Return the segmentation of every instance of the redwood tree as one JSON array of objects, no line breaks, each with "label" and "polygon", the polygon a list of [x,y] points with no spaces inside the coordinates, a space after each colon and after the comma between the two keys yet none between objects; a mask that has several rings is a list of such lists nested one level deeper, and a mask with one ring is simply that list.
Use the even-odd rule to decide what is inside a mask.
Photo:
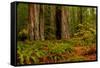
[{"label": "redwood tree", "polygon": [[68,14],[67,7],[63,6],[62,8],[61,6],[61,38],[64,39],[69,39],[69,35],[68,22]]}]

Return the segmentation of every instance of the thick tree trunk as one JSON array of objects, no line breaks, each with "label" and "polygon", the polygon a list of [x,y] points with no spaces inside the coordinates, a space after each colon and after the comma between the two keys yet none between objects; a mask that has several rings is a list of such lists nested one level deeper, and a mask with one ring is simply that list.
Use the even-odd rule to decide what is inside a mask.
[{"label": "thick tree trunk", "polygon": [[30,4],[29,7],[29,20],[30,26],[29,24],[30,27],[29,28],[30,40],[39,40],[39,5],[34,4]]},{"label": "thick tree trunk", "polygon": [[33,5],[34,6],[33,4],[29,4],[29,8],[28,6],[29,10],[29,21],[30,25],[29,23],[29,28],[30,40],[34,40],[35,39],[34,28],[35,24],[34,26],[35,20],[34,15],[35,17],[34,12],[35,14],[34,9]]},{"label": "thick tree trunk", "polygon": [[67,39],[65,40],[69,39],[69,35],[68,22],[68,13],[67,8],[63,6],[61,9],[61,15],[62,13],[61,20],[61,38],[63,39]]}]

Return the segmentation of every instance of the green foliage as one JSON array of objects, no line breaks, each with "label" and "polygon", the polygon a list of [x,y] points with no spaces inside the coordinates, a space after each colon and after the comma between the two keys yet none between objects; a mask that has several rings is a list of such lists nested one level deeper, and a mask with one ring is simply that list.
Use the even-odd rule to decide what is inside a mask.
[{"label": "green foliage", "polygon": [[76,43],[79,43],[81,45],[90,45],[96,42],[96,29],[93,27],[91,27],[93,26],[88,23],[82,23],[84,24],[79,24],[77,27],[78,29],[76,33],[74,35],[74,41],[75,39]]},{"label": "green foliage", "polygon": [[58,54],[65,53],[63,52],[70,53],[72,51],[72,47],[68,44],[64,43],[59,43],[61,44],[58,43],[53,44],[56,45],[54,47],[50,49],[51,51],[51,53]]},{"label": "green foliage", "polygon": [[[45,24],[44,35],[46,40],[56,39],[56,34],[55,36],[56,31],[54,30],[56,30],[55,23],[57,22],[52,22],[51,17],[52,12],[51,11],[55,11],[55,9],[53,10],[51,9],[56,6],[51,7],[53,6],[48,5],[50,6],[46,5],[45,5],[44,18],[45,16],[44,26]],[[54,20],[55,20],[55,19],[54,18]]]},{"label": "green foliage", "polygon": [[21,60],[17,63],[22,64],[28,64],[35,63],[39,63],[40,59],[39,61],[39,58],[43,58],[43,57],[47,56],[51,58],[51,60],[55,60],[58,61],[55,59],[60,59],[58,60],[63,59],[64,59],[64,57],[60,55],[64,53],[66,54],[70,54],[73,50],[72,46],[70,44],[66,43],[64,45],[63,41],[60,41],[61,42],[63,43],[59,43],[59,41],[57,42],[54,43],[54,41],[48,41],[50,40],[46,41],[45,42],[43,41],[35,41],[30,44],[27,42],[26,43],[18,41],[20,42],[18,42],[17,51],[18,56],[19,54],[18,59]]},{"label": "green foliage", "polygon": [[28,30],[26,29],[22,29],[18,34],[18,40],[23,41],[24,40],[28,40],[29,39]]},{"label": "green foliage", "polygon": [[18,57],[16,58],[20,61],[16,62],[19,64],[30,64],[34,63],[35,64],[39,63],[39,64],[43,63],[52,62],[59,62],[65,60],[69,62],[70,61],[82,61],[87,59],[83,56],[83,55],[87,54],[87,50],[88,51],[90,55],[90,53],[95,53],[94,50],[95,52],[95,47],[92,47],[90,51],[90,49],[87,49],[91,47],[89,45],[88,48],[85,47],[87,46],[83,46],[82,50],[82,52],[83,50],[82,55],[76,55],[78,54],[74,53],[74,46],[72,46],[76,44],[71,41],[73,40],[66,41],[65,39],[64,41],[60,40],[56,41],[58,40],[54,41],[56,40],[50,41],[52,40],[48,40],[46,41],[35,41],[31,42],[33,41],[21,42],[19,41],[17,44],[17,53]]},{"label": "green foliage", "polygon": [[26,28],[28,21],[28,5],[23,3],[20,4],[20,2],[17,6],[17,32],[19,33],[21,30],[22,29]]}]

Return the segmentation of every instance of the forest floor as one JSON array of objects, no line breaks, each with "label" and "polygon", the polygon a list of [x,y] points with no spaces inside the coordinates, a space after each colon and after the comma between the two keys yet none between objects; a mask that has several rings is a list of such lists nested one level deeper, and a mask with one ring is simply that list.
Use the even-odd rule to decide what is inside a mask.
[{"label": "forest floor", "polygon": [[18,42],[17,51],[17,63],[20,64],[37,64],[50,63],[54,63],[65,62],[69,62],[84,61],[91,61],[96,60],[96,45],[94,44],[88,46],[87,44],[87,46],[75,45],[74,46],[69,42],[63,41],[65,42],[60,41],[54,42],[56,41],[48,41],[42,42],[44,41],[40,42],[42,41],[36,41],[32,42],[27,42],[29,43],[23,42],[25,43],[21,42]]},{"label": "forest floor", "polygon": [[90,46],[92,47],[88,47],[84,52],[85,47],[80,46],[76,47],[74,47],[75,51],[75,54],[81,56],[81,55],[87,59],[85,60],[96,60],[96,47],[92,45]]}]

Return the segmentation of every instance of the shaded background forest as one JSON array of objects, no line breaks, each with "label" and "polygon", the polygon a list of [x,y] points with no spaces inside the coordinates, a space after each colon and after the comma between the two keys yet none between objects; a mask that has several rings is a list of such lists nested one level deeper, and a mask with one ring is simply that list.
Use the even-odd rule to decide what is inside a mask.
[{"label": "shaded background forest", "polygon": [[[60,62],[71,61],[75,60],[76,61],[80,61],[84,60],[83,54],[86,55],[89,53],[93,54],[93,57],[96,57],[96,20],[96,7],[72,6],[53,5],[39,4],[30,4],[18,3],[17,6],[17,35],[18,45],[18,55],[20,58],[18,57],[18,63],[21,64],[44,63],[49,63]],[[71,55],[68,53],[72,53],[73,49],[73,47],[75,47],[74,50],[76,49],[76,51],[80,54],[78,56],[74,56],[74,57],[70,59],[66,58],[66,56],[70,55],[69,56],[72,57],[72,54]],[[97,58],[90,59],[92,58],[88,59],[85,55],[85,60],[94,60]],[[35,55],[31,57],[30,57],[33,53],[34,52],[35,52]],[[80,53],[82,48],[84,51],[83,53],[83,50],[81,55]],[[51,55],[52,59],[47,57]],[[45,50],[50,52],[44,53]],[[76,47],[78,46],[80,48],[77,49]],[[52,50],[52,48],[52,47],[56,48]],[[22,52],[22,49],[26,51]],[[29,49],[32,47],[33,47],[33,49]],[[81,48],[79,46],[83,46]],[[35,51],[35,49],[37,49],[36,52]],[[40,49],[37,48],[41,47],[40,48]],[[49,48],[50,46],[50,49],[47,49]],[[25,54],[24,54],[25,52],[27,53]],[[44,56],[45,54],[46,56],[46,57]],[[27,46],[22,46],[25,45]],[[29,46],[32,45],[34,46]],[[89,46],[88,48],[86,47]],[[77,59],[74,58],[76,57]],[[26,55],[26,59],[25,57]],[[44,49],[41,49],[42,48]],[[89,49],[90,48],[92,49]],[[78,51],[77,50],[80,50]],[[67,52],[67,55],[66,54]]]},{"label": "shaded background forest", "polygon": [[[80,37],[79,36],[79,34],[83,33],[81,34],[84,34],[80,36],[82,36],[86,34],[88,34],[88,37],[92,35],[90,34],[96,34],[96,8],[90,7],[82,7],[68,6],[52,5],[37,5],[39,4],[34,5],[30,4],[31,5],[25,4],[19,4],[17,10],[17,26],[18,30],[17,31],[18,35],[18,39],[21,40],[21,37],[24,36],[27,38],[25,39],[30,39],[30,41],[32,37],[37,40],[45,40],[43,39],[48,40],[61,39],[61,38],[63,39],[72,38],[76,36]],[[32,34],[33,31],[33,33],[35,37],[29,34]],[[30,18],[35,17],[32,19]],[[34,23],[31,22],[33,21]],[[33,27],[32,25],[33,23]]]}]

